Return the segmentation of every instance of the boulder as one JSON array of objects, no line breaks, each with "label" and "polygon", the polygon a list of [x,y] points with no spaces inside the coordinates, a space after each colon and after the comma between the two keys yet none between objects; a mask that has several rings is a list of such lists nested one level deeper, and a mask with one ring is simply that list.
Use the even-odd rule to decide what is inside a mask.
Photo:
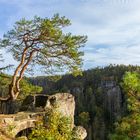
[{"label": "boulder", "polygon": [[73,128],[73,132],[75,136],[75,139],[82,140],[84,140],[87,136],[87,134],[86,129],[81,126],[76,126]]},{"label": "boulder", "polygon": [[74,96],[68,93],[57,93],[57,94],[49,96],[47,102],[46,107],[45,105],[45,110],[50,109],[57,109],[58,113],[59,112],[64,116],[71,118],[72,120],[73,126],[74,124],[74,117],[75,107],[75,103]]},{"label": "boulder", "polygon": [[[74,132],[77,139],[84,140],[86,138],[87,134],[86,130],[81,126],[74,126],[74,120],[75,104],[75,100],[73,95],[68,93],[57,93],[53,95],[45,95],[41,94],[35,95],[31,95],[29,96],[24,100],[22,105],[20,111],[24,111],[28,112],[28,111],[33,114],[36,112],[37,113],[46,112],[51,109],[51,110],[55,110],[61,113],[63,115],[61,116],[69,117],[72,121],[71,126],[71,130],[72,128]],[[35,118],[31,115],[30,116],[31,118]]]}]

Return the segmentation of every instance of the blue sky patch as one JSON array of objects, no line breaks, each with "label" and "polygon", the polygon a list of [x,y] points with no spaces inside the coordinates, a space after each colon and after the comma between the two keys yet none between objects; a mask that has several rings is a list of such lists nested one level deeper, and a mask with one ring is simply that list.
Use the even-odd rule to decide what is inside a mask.
[{"label": "blue sky patch", "polygon": [[[86,69],[97,66],[102,66],[110,64],[134,64],[140,65],[140,48],[140,0],[79,0],[78,1],[72,0],[38,0],[11,0],[13,1],[5,0],[0,0],[0,38],[6,32],[13,27],[14,23],[18,20],[24,17],[30,19],[36,15],[43,17],[52,17],[55,13],[59,13],[60,15],[65,16],[71,20],[72,25],[64,30],[67,32],[72,32],[73,34],[88,35],[88,41],[84,49],[85,55],[83,56],[84,62],[83,69]],[[5,65],[9,63],[9,57],[11,62],[16,65],[15,61],[11,58],[10,54],[5,53],[2,50],[5,60]]]}]

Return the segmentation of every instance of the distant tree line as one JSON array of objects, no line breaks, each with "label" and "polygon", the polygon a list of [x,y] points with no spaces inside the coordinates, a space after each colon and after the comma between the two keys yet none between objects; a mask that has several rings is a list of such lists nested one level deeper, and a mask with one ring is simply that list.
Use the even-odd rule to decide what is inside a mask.
[{"label": "distant tree line", "polygon": [[101,140],[101,133],[105,133],[105,137],[107,140],[107,134],[108,134],[114,130],[114,129],[113,125],[116,120],[115,121],[115,116],[113,116],[113,111],[111,114],[106,110],[104,106],[105,94],[101,84],[103,80],[107,77],[113,77],[113,81],[115,81],[116,85],[120,87],[121,89],[123,102],[122,103],[122,111],[123,113],[126,109],[127,111],[126,104],[126,98],[121,84],[119,84],[123,82],[123,75],[127,72],[135,72],[140,73],[140,68],[139,66],[135,66],[129,65],[128,66],[122,65],[110,65],[106,67],[99,67],[85,71],[82,72],[82,76],[79,76],[75,77],[72,75],[66,74],[68,75],[63,75],[62,78],[57,81],[50,80],[53,79],[57,79],[58,76],[52,78],[43,76],[31,78],[29,79],[32,84],[42,86],[43,88],[42,94],[52,94],[58,92],[68,92],[72,93],[75,97],[76,101],[76,114],[75,119],[76,123],[84,125],[87,129],[87,131],[92,124],[94,126],[93,127],[90,133],[92,132],[92,139],[95,139],[100,138]]}]

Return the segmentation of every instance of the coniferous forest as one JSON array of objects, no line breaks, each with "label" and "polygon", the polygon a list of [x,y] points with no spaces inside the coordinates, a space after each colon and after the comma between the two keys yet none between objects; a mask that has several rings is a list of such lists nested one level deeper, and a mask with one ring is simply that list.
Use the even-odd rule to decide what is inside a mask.
[{"label": "coniferous forest", "polygon": [[11,1],[5,0],[0,0],[0,93],[0,140],[140,140],[140,48],[140,26],[139,28],[140,20],[140,0],[77,0],[79,1],[71,0],[40,0],[24,0],[20,1],[16,0]]},{"label": "coniferous forest", "polygon": [[[136,99],[132,99],[132,102],[129,103],[128,100],[131,101],[132,95],[127,94],[132,87],[137,88],[133,84],[133,79],[135,83],[135,79],[136,75],[133,73],[137,73],[139,79],[139,77],[140,67],[131,65],[127,66],[123,65],[111,65],[101,68],[99,67],[85,71],[83,72],[82,76],[75,77],[71,75],[63,75],[60,80],[58,77],[60,76],[52,77],[47,77],[43,76],[39,77],[31,78],[29,80],[32,84],[43,87],[43,94],[49,94],[61,92],[69,92],[75,96],[76,102],[75,120],[77,124],[83,125],[87,129],[88,133],[87,140],[109,140],[107,139],[115,140],[139,138],[139,128],[137,134],[134,134],[137,132],[132,127],[138,127],[139,123],[137,126],[133,126],[134,124],[129,125],[132,120],[136,119],[136,124],[138,115],[133,116],[129,108],[133,101],[134,103]],[[140,78],[136,84],[140,84],[139,83]],[[134,90],[136,92],[140,92],[135,89]],[[135,105],[139,106],[139,102]],[[137,99],[140,96],[138,95]],[[131,118],[132,115],[134,118]],[[134,108],[138,109],[138,107]]]},{"label": "coniferous forest", "polygon": [[[13,107],[10,105],[10,114],[13,110],[16,112],[20,111],[22,103],[28,95],[34,95],[38,94],[51,95],[55,93],[71,93],[74,97],[76,102],[75,115],[75,124],[83,126],[86,128],[88,134],[86,138],[88,140],[128,140],[139,139],[140,127],[139,114],[139,110],[140,102],[139,104],[140,92],[140,67],[131,65],[126,66],[124,65],[111,65],[104,67],[97,67],[89,70],[83,71],[81,76],[74,76],[70,74],[52,76],[44,77],[46,76],[28,77],[24,77],[24,80],[20,83],[22,93],[16,103]],[[1,96],[7,94],[8,86],[11,80],[11,76],[1,73],[0,78],[0,91]],[[46,131],[43,126],[39,127],[40,128],[33,129],[31,135],[27,138],[31,139],[35,138],[36,135],[40,136],[40,133],[46,137],[50,135],[54,135],[54,133],[51,134],[52,131]],[[55,119],[53,121],[55,127],[58,125],[60,120],[54,116],[59,116],[56,112],[52,112],[50,117]],[[62,127],[64,128],[68,120],[64,120]],[[24,132],[26,134],[30,132]],[[53,127],[49,129],[54,129]],[[66,135],[68,132],[66,130]],[[68,130],[68,127],[65,129]]]}]

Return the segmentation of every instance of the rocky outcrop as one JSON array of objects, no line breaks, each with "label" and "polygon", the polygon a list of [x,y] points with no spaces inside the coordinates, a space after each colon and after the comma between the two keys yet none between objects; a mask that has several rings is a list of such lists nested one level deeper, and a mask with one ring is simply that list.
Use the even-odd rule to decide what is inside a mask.
[{"label": "rocky outcrop", "polygon": [[44,112],[35,112],[37,113],[29,112],[18,112],[20,113],[9,115],[0,115],[0,130],[5,133],[5,134],[14,138],[19,132],[26,129],[35,127],[35,122],[39,121],[38,120],[38,117],[41,116],[45,116],[46,113]]},{"label": "rocky outcrop", "polygon": [[74,96],[70,95],[72,94],[66,93],[56,93],[58,94],[47,96],[49,95],[35,95],[29,96],[24,100],[22,105],[20,111],[32,111],[36,112],[37,111],[47,111],[49,109],[57,109],[58,113],[59,112],[64,116],[66,116],[72,119],[73,125],[74,123],[74,119],[75,103]]},{"label": "rocky outcrop", "polygon": [[72,94],[64,93],[57,93],[57,94],[49,96],[48,99],[46,103],[45,110],[50,109],[54,109],[56,108],[58,112],[59,112],[64,116],[69,117],[72,121],[72,127],[74,127],[74,117],[75,107],[75,103],[74,96]]},{"label": "rocky outcrop", "polygon": [[74,132],[78,138],[80,140],[84,140],[87,135],[86,131],[82,126],[78,126],[78,127],[74,125],[74,119],[75,103],[74,96],[68,93],[56,93],[58,94],[48,96],[46,95],[40,95],[28,96],[24,101],[21,108],[19,113],[11,115],[0,115],[0,126],[3,126],[3,128],[0,128],[0,130],[6,131],[4,132],[7,134],[9,134],[14,137],[21,131],[26,129],[35,127],[35,122],[39,120],[37,119],[41,116],[46,116],[46,112],[50,109],[55,109],[59,112],[64,116],[68,117],[72,119],[72,123],[71,126]]}]

